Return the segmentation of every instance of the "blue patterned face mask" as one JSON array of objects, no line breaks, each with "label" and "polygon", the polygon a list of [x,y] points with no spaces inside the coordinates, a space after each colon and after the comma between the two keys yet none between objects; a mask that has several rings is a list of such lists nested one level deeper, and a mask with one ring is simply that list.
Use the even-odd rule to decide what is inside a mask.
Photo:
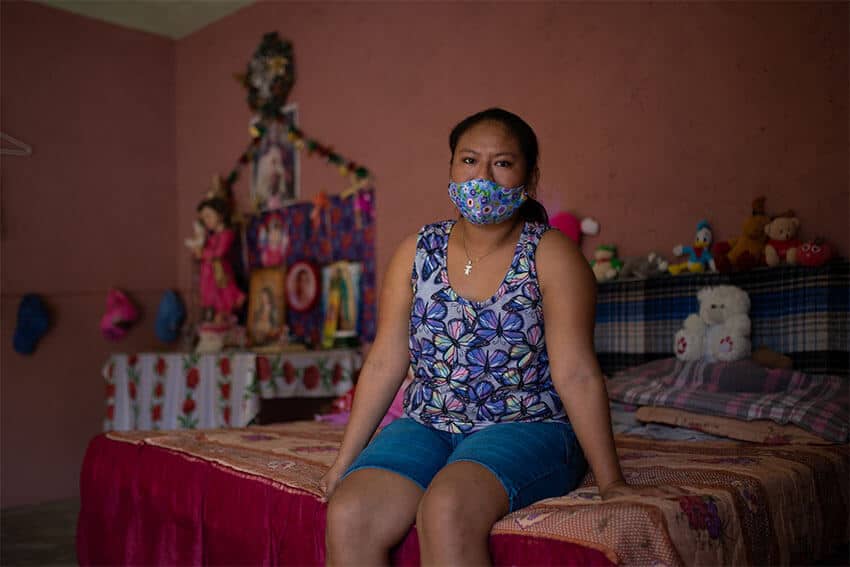
[{"label": "blue patterned face mask", "polygon": [[485,179],[472,179],[461,183],[450,182],[448,188],[449,196],[464,217],[473,224],[497,224],[510,218],[528,198],[523,186],[512,188],[503,187],[493,181]]}]

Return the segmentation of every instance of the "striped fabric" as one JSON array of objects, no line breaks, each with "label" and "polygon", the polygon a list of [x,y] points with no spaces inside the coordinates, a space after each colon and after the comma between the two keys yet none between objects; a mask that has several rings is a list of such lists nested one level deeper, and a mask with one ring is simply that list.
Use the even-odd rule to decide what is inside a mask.
[{"label": "striped fabric", "polygon": [[791,370],[775,369],[767,370],[749,361],[728,362],[680,361],[673,357],[624,370],[607,381],[609,397],[614,401],[642,406],[669,407],[711,415],[748,420],[769,420],[782,424],[794,424],[828,441],[839,443],[850,443],[850,382],[838,376],[817,376]]},{"label": "striped fabric", "polygon": [[790,266],[757,269],[745,272],[725,274],[695,274],[601,283],[598,288],[595,339],[596,351],[604,372],[609,375],[619,370],[661,358],[673,356],[673,337],[689,314],[698,312],[697,292],[705,286],[734,285],[747,291],[751,300],[752,342],[754,348],[765,346],[791,357],[796,369],[812,374],[850,375],[850,263],[843,259],[818,268]]}]

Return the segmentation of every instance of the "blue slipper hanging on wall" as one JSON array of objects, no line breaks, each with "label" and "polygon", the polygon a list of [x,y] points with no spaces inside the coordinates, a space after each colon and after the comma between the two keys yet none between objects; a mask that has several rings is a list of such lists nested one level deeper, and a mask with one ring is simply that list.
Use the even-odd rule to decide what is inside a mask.
[{"label": "blue slipper hanging on wall", "polygon": [[174,341],[178,338],[180,329],[186,314],[184,306],[179,296],[173,290],[169,290],[164,293],[159,306],[155,324],[155,331],[157,336],[162,342],[169,343]]},{"label": "blue slipper hanging on wall", "polygon": [[20,354],[28,355],[33,353],[39,341],[48,330],[50,323],[48,311],[40,296],[36,294],[26,294],[20,302],[18,310],[17,323],[13,339],[13,348]]}]

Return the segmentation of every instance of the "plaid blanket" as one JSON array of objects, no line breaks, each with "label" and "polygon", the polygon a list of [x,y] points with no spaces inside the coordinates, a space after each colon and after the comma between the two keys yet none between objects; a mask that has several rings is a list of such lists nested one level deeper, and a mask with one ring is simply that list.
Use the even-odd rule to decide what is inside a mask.
[{"label": "plaid blanket", "polygon": [[796,369],[812,374],[831,374],[850,377],[850,264],[844,259],[816,268],[789,266],[755,269],[747,272],[724,274],[698,274],[658,277],[645,280],[617,280],[600,284],[598,290],[595,337],[597,355],[604,372],[609,375],[621,369],[673,355],[673,337],[689,314],[698,312],[697,292],[705,286],[734,285],[747,291],[751,300],[752,342],[754,347],[765,346],[792,357]]},{"label": "plaid blanket", "polygon": [[748,420],[770,420],[783,424],[791,423],[809,431],[828,441],[842,443],[850,442],[850,382],[838,376],[814,376],[797,371],[777,369],[767,370],[747,361],[732,363],[683,362],[671,357],[621,372],[607,381],[609,396],[612,400],[638,405],[670,407],[707,414]]}]

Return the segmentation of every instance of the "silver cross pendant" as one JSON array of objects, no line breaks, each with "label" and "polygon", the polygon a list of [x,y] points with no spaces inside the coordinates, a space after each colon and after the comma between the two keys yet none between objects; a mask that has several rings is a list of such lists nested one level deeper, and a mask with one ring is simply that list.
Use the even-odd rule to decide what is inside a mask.
[{"label": "silver cross pendant", "polygon": [[469,275],[472,269],[472,261],[468,260],[465,266],[464,270],[464,274],[467,276]]}]

